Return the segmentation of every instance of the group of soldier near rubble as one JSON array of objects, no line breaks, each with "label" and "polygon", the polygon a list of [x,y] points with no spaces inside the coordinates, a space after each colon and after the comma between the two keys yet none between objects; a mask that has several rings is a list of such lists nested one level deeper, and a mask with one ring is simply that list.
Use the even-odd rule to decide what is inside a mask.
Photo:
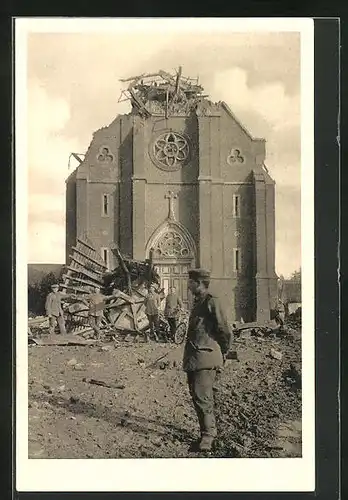
[{"label": "group of soldier near rubble", "polygon": [[[187,374],[187,381],[189,390],[198,419],[201,436],[193,448],[199,451],[210,451],[217,433],[214,411],[214,395],[213,388],[217,377],[217,373],[221,371],[225,362],[227,352],[231,349],[232,333],[219,299],[209,293],[210,275],[209,271],[202,269],[189,270],[188,287],[194,298],[193,306],[190,313],[187,335],[183,358],[183,369]],[[59,285],[55,284],[46,301],[46,311],[50,324],[50,333],[54,333],[58,321],[60,333],[65,333],[65,326],[59,290]],[[157,339],[156,327],[158,327],[159,315],[160,295],[152,284],[145,300],[146,312],[152,334]],[[89,313],[90,323],[96,334],[100,335],[99,324],[100,318],[103,314],[100,305],[104,297],[97,286],[89,302]],[[165,314],[171,327],[171,333],[175,333],[177,313],[182,307],[182,303],[173,287],[166,298]],[[146,335],[146,341],[150,340]]]}]

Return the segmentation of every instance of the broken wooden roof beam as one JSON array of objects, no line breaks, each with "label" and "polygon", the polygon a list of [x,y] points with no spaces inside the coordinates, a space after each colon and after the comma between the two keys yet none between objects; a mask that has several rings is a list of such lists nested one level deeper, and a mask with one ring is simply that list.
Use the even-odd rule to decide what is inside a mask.
[{"label": "broken wooden roof beam", "polygon": [[106,265],[102,264],[95,259],[84,252],[80,249],[76,247],[73,247],[73,250],[86,259],[91,261],[96,264],[102,269],[107,270],[107,269]]},{"label": "broken wooden roof beam", "polygon": [[81,278],[73,276],[69,275],[71,276],[65,274],[64,276],[63,274],[63,278],[67,278],[73,282],[83,283],[84,284],[91,287],[100,286],[103,284],[99,282],[98,283],[83,279],[84,278]]},{"label": "broken wooden roof beam", "polygon": [[[76,273],[77,273],[81,274],[94,281],[96,285],[100,285],[101,283],[100,279],[87,269],[82,267],[78,268],[71,266],[66,266],[66,270],[67,269]],[[70,275],[69,278],[71,277]]]},{"label": "broken wooden roof beam", "polygon": [[76,255],[72,254],[68,256],[71,260],[72,261],[80,265],[81,266],[83,266],[90,271],[94,270],[93,271],[93,272],[99,275],[103,275],[105,273],[99,269],[94,268],[88,266],[92,266],[92,263],[91,263],[84,261],[78,259]]},{"label": "broken wooden roof beam", "polygon": [[124,273],[127,281],[127,286],[128,294],[130,295],[132,294],[132,290],[131,277],[129,270],[117,245],[115,243],[111,248],[111,249],[113,253],[116,257],[120,266],[120,267]]},{"label": "broken wooden roof beam", "polygon": [[61,285],[60,283],[60,287],[64,289],[66,294],[67,289],[68,290],[72,290],[74,293],[79,294],[83,294],[85,295],[89,293],[90,292],[86,291],[86,288],[77,287],[74,285],[67,283],[62,283]]}]

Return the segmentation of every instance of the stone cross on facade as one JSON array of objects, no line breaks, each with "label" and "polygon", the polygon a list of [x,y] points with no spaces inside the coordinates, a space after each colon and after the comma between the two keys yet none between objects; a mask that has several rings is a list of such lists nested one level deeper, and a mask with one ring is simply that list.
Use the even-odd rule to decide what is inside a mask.
[{"label": "stone cross on facade", "polygon": [[169,191],[165,196],[165,198],[169,200],[169,206],[168,219],[176,220],[175,219],[174,204],[174,200],[178,198],[178,195],[171,191]]}]

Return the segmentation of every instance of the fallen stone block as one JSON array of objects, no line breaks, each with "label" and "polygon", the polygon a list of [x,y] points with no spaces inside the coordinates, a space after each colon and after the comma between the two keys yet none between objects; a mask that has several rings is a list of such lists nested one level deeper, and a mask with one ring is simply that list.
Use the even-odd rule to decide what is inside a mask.
[{"label": "fallen stone block", "polygon": [[170,364],[170,362],[168,361],[163,361],[158,364],[158,365],[161,370],[165,370],[163,369],[169,368]]},{"label": "fallen stone block", "polygon": [[86,368],[85,367],[84,363],[78,363],[74,365],[74,370],[81,371],[82,371]]},{"label": "fallen stone block", "polygon": [[301,389],[302,383],[300,369],[299,369],[295,366],[292,364],[290,364],[290,368],[289,369],[284,371],[282,376],[285,382],[285,383],[292,387],[297,389]]},{"label": "fallen stone block", "polygon": [[112,346],[102,346],[100,349],[100,351],[107,351],[105,352],[110,351],[112,350]]},{"label": "fallen stone block", "polygon": [[272,348],[270,351],[270,356],[274,359],[278,360],[282,360],[283,355],[282,354],[281,352],[276,350]]}]

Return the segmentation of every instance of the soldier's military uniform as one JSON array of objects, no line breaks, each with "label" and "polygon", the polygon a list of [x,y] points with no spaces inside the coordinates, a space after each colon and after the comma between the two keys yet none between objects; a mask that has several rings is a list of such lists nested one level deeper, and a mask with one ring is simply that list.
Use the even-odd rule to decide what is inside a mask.
[{"label": "soldier's military uniform", "polygon": [[[195,297],[189,320],[186,345],[184,351],[183,368],[187,373],[187,379],[190,393],[198,419],[201,433],[200,450],[209,450],[217,433],[214,411],[214,396],[213,389],[217,371],[222,369],[224,362],[224,355],[228,352],[231,342],[231,331],[218,298],[213,296],[207,291]],[[202,279],[209,279],[209,272],[200,269],[189,271],[189,278],[193,280]]]},{"label": "soldier's military uniform", "polygon": [[176,294],[178,293],[171,291],[174,289],[171,289],[166,298],[165,305],[164,314],[169,324],[172,338],[174,338],[176,332],[177,326],[178,317],[179,313],[183,306],[182,299]]},{"label": "soldier's military uniform", "polygon": [[52,291],[48,295],[46,299],[45,305],[46,313],[49,318],[49,333],[52,334],[54,333],[57,323],[61,334],[66,334],[66,330],[63,309],[62,311],[61,297],[61,293],[57,290],[59,290],[59,285],[51,285]]},{"label": "soldier's military uniform", "polygon": [[103,309],[105,305],[104,300],[104,295],[100,293],[99,287],[96,287],[95,293],[90,296],[89,301],[89,322],[95,333],[95,336],[99,339],[102,333],[100,329],[102,317],[103,317]]},{"label": "soldier's military uniform", "polygon": [[[151,333],[154,337],[157,342],[158,340],[158,334],[157,334],[159,327],[159,316],[160,300],[160,296],[156,293],[155,288],[151,286],[148,294],[144,301],[145,305],[145,312],[148,318],[150,330]],[[146,341],[150,341],[147,332],[145,332]]]}]

